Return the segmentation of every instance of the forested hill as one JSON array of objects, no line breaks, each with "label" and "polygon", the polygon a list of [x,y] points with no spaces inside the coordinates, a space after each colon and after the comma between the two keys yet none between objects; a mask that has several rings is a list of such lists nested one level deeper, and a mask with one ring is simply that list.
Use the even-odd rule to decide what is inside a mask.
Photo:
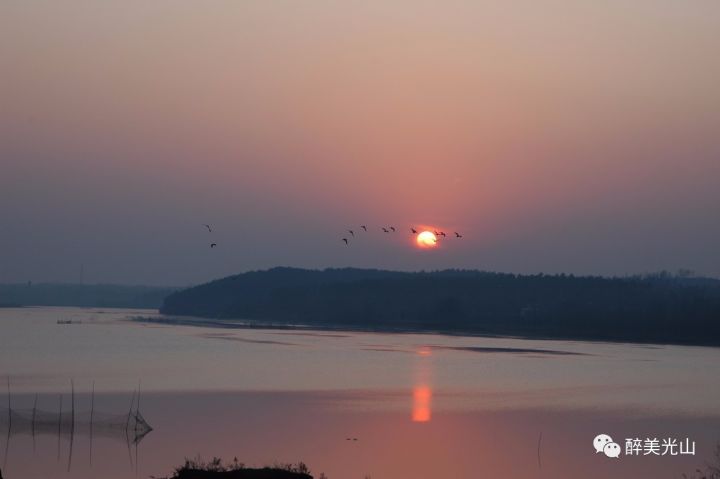
[{"label": "forested hill", "polygon": [[452,270],[414,273],[353,269],[306,270],[290,268],[275,268],[232,276],[171,294],[165,299],[161,312],[168,315],[250,320],[260,323],[301,324],[322,327],[385,330],[413,330],[543,337],[691,344],[720,345],[720,280],[699,278],[680,278],[664,274],[642,277],[611,278],[558,275],[522,275]]}]

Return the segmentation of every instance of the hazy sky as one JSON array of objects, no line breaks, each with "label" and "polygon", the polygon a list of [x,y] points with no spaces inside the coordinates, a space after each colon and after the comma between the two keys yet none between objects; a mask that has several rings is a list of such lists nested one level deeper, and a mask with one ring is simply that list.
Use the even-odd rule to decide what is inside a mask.
[{"label": "hazy sky", "polygon": [[[78,281],[84,263],[85,281],[183,285],[245,270],[284,265],[308,267],[347,266],[414,269],[461,267],[516,272],[558,272],[617,274],[688,268],[703,274],[720,276],[720,3],[716,0],[552,0],[548,1],[294,0],[131,0],[113,1],[1,0],[0,15],[0,281]],[[392,224],[404,229],[421,224],[466,234],[434,251],[417,251],[408,234],[384,235],[377,228]],[[347,247],[340,241],[346,229],[366,222],[373,230]],[[215,225],[211,236],[201,224]]]}]

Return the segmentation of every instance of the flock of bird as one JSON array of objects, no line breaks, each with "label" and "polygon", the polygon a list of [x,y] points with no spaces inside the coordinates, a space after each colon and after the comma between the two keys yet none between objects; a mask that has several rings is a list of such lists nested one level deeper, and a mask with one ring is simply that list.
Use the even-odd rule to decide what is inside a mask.
[{"label": "flock of bird", "polygon": [[[213,231],[211,226],[208,224],[204,224],[210,234],[212,234]],[[211,249],[216,247],[217,245],[217,243],[213,242],[211,242],[210,247]]]},{"label": "flock of bird", "polygon": [[[448,235],[443,231],[435,230],[431,232],[434,234],[433,241],[436,243],[441,237],[444,238]],[[380,227],[382,232],[388,234],[397,233],[397,230],[394,226]],[[410,231],[413,235],[417,235],[421,233],[419,230],[414,227],[410,227]],[[212,236],[213,230],[210,224],[202,224],[207,230]],[[346,246],[349,246],[351,240],[347,237],[344,237],[340,240],[345,243]],[[350,235],[351,238],[355,238],[355,230],[351,229],[346,230]],[[368,232],[368,228],[367,225],[359,225],[363,232]],[[211,241],[210,248],[212,249],[217,247],[217,243]],[[457,232],[453,232],[456,238],[461,238],[464,236]]]},{"label": "flock of bird", "polygon": [[[446,239],[447,235],[444,231],[433,230],[434,237],[433,241],[437,242],[441,237]],[[389,234],[396,233],[398,230],[393,226],[384,226],[379,229],[384,233]],[[350,238],[345,237],[341,238],[344,243],[349,246],[351,238],[355,238],[355,230],[349,229],[346,231],[350,234]],[[410,231],[413,235],[417,235],[421,233],[418,229],[414,227],[410,227]],[[368,232],[368,228],[367,225],[360,225],[360,227],[364,232]],[[464,236],[457,232],[453,232],[456,238],[461,238]]]}]

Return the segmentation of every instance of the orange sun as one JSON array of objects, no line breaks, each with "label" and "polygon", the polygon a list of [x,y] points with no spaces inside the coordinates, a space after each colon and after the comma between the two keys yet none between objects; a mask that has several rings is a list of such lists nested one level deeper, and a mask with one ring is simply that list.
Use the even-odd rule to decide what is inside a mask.
[{"label": "orange sun", "polygon": [[433,248],[437,246],[437,237],[433,232],[425,230],[419,233],[416,238],[417,245],[422,248]]}]

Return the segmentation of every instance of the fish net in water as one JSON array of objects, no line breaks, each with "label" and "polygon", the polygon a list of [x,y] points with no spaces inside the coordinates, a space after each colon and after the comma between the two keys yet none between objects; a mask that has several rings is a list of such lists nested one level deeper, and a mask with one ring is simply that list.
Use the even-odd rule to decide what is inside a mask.
[{"label": "fish net in water", "polygon": [[138,442],[153,429],[138,410],[123,414],[116,414],[99,411],[85,412],[59,411],[51,412],[38,409],[13,409],[0,410],[0,430],[6,430],[9,435],[45,435],[49,434],[64,436],[85,434],[127,440],[134,443]]}]

